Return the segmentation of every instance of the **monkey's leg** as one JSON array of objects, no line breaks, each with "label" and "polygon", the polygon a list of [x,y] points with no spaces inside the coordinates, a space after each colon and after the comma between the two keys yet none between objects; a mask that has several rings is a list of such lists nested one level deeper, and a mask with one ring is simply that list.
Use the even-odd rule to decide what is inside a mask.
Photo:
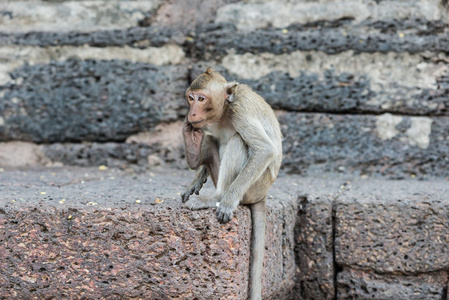
[{"label": "monkey's leg", "polygon": [[228,197],[233,193],[229,193],[229,188],[239,173],[245,165],[248,159],[248,155],[246,146],[238,133],[228,141],[227,145],[219,150],[221,159],[216,194],[216,198],[221,200],[217,209],[217,218],[220,223],[226,223],[231,220],[234,211],[239,204],[243,199],[240,197]]},{"label": "monkey's leg", "polygon": [[209,171],[207,167],[203,165],[201,166],[200,166],[198,171],[195,176],[194,180],[192,182],[187,188],[185,192],[181,195],[182,201],[184,203],[189,200],[190,196],[195,193],[198,196],[199,192],[203,186],[203,185],[207,180],[208,174],[209,176]]},{"label": "monkey's leg", "polygon": [[251,205],[252,229],[251,257],[250,272],[250,300],[258,300],[262,299],[262,276],[263,264],[265,245],[265,235],[266,213],[266,198],[256,203]]}]

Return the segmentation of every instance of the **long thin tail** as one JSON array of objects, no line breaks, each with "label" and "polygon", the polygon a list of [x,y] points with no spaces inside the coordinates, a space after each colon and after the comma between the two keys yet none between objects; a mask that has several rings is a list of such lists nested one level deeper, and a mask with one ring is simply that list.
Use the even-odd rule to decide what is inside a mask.
[{"label": "long thin tail", "polygon": [[250,277],[251,281],[250,290],[250,300],[262,300],[262,276],[263,264],[265,245],[265,234],[266,212],[266,199],[263,200],[251,205],[252,225],[252,241],[251,246],[252,248],[251,253],[252,253],[251,257],[252,259],[250,267]]}]

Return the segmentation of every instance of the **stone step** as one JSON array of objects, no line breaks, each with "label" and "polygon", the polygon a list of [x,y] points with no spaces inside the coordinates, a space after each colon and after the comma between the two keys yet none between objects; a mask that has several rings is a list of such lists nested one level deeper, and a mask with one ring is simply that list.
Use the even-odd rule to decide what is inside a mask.
[{"label": "stone step", "polygon": [[[0,298],[12,299],[79,296],[89,298],[150,298],[247,299],[251,225],[249,208],[239,206],[230,224],[218,225],[213,209],[192,212],[181,205],[179,195],[193,177],[194,172],[171,169],[156,169],[148,173],[136,173],[105,168],[72,168],[20,169],[0,169],[0,269]],[[350,297],[365,299],[444,299],[447,295],[448,250],[449,198],[449,181],[442,179],[421,180],[411,179],[398,181],[364,177],[352,178],[338,174],[324,173],[317,177],[281,174],[270,191],[268,199],[267,238],[263,278],[264,299],[343,299]],[[211,193],[213,188],[208,181],[203,194]]]},{"label": "stone step", "polygon": [[[193,172],[172,170],[153,174],[131,174],[111,169],[103,171],[96,169],[66,169],[55,169],[0,172],[0,270],[0,298],[19,299],[77,296],[92,299],[108,298],[183,299],[189,298],[204,299],[247,299],[251,226],[250,209],[240,206],[230,224],[222,225],[218,223],[213,210],[191,211],[183,207],[179,195],[194,176]],[[265,298],[283,299],[293,290],[296,268],[294,250],[294,231],[297,207],[294,182],[287,178],[274,190],[268,205],[267,250],[263,283]],[[212,192],[210,185],[205,192]]]}]

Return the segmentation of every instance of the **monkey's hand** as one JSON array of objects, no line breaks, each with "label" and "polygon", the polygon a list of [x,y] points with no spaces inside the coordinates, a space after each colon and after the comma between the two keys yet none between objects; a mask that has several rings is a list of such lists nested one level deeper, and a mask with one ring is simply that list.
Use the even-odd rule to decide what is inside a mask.
[{"label": "monkey's hand", "polygon": [[187,162],[190,168],[196,169],[200,166],[202,162],[201,153],[201,146],[204,135],[202,130],[194,128],[190,123],[186,122],[183,127],[182,133],[184,138],[186,155]]},{"label": "monkey's hand", "polygon": [[181,195],[182,201],[182,203],[184,203],[188,201],[190,196],[194,194],[199,195],[199,192],[203,186],[203,184],[207,181],[207,177],[204,177],[204,179],[196,180],[193,181],[188,187],[185,192]]},{"label": "monkey's hand", "polygon": [[190,196],[194,194],[198,195],[203,185],[207,180],[207,178],[209,174],[209,172],[206,166],[202,165],[198,171],[196,175],[194,180],[192,182],[187,188],[185,192],[181,195],[182,203],[184,203],[188,201]]},{"label": "monkey's hand", "polygon": [[227,201],[222,201],[216,204],[218,205],[216,213],[218,221],[223,224],[228,222],[232,219],[233,215],[233,213],[236,207],[234,205],[230,205],[225,202]]}]

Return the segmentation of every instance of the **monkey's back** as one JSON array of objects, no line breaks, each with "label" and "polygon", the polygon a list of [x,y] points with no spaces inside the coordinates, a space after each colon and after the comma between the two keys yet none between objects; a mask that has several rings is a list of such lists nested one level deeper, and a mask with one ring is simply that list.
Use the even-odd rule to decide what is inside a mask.
[{"label": "monkey's back", "polygon": [[259,95],[248,86],[243,84],[239,84],[236,90],[235,101],[230,105],[234,106],[238,106],[238,109],[232,109],[235,113],[234,118],[239,119],[254,115],[256,119],[251,122],[252,126],[262,126],[269,139],[271,142],[269,146],[275,149],[275,155],[268,167],[273,182],[275,180],[280,168],[282,160],[282,135],[279,122],[271,106]]}]

